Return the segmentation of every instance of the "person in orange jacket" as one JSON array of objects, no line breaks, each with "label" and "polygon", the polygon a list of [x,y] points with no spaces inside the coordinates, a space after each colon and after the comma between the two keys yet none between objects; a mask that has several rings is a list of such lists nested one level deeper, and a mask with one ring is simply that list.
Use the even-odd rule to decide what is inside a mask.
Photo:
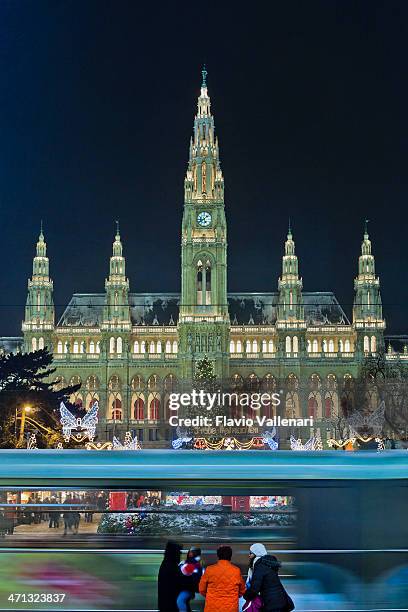
[{"label": "person in orange jacket", "polygon": [[232,550],[230,546],[220,546],[217,551],[218,561],[216,564],[208,566],[200,580],[199,587],[199,592],[206,600],[204,612],[238,612],[239,606],[238,602],[240,597],[246,592],[245,584],[239,568],[231,563],[232,554]]}]

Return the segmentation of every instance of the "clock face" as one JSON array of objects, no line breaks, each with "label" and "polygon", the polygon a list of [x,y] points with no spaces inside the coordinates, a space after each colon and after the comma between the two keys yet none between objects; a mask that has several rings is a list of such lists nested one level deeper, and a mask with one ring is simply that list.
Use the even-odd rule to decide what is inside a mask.
[{"label": "clock face", "polygon": [[203,211],[198,214],[197,218],[197,222],[200,226],[204,227],[208,227],[211,223],[212,218],[210,213],[206,212]]}]

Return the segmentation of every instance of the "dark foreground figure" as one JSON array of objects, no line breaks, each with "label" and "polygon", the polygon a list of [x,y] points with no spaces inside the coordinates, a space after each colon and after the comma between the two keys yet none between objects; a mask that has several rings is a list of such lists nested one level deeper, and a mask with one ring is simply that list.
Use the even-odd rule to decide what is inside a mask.
[{"label": "dark foreground figure", "polygon": [[180,556],[182,547],[177,543],[173,541],[169,541],[166,546],[163,560],[160,567],[158,577],[158,607],[160,612],[178,612],[177,598],[181,590],[180,580],[181,576],[179,565],[180,561]]},{"label": "dark foreground figure", "polygon": [[248,574],[248,588],[243,597],[251,603],[244,606],[242,610],[248,610],[248,612],[255,612],[259,610],[263,612],[291,612],[295,608],[292,600],[284,588],[279,578],[278,571],[281,565],[277,558],[272,555],[268,555],[266,548],[263,544],[258,543],[251,546],[250,551],[250,562]]}]

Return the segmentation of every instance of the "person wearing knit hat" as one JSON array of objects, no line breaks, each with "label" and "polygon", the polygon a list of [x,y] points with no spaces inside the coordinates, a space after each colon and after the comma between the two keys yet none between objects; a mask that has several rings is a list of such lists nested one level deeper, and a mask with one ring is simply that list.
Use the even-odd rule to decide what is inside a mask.
[{"label": "person wearing knit hat", "polygon": [[247,590],[243,597],[249,602],[247,606],[243,607],[243,610],[253,611],[262,609],[263,612],[291,612],[294,608],[293,602],[285,590],[279,578],[278,571],[281,565],[277,558],[273,555],[269,555],[265,547],[262,543],[255,543],[250,548],[250,565],[248,573]]}]

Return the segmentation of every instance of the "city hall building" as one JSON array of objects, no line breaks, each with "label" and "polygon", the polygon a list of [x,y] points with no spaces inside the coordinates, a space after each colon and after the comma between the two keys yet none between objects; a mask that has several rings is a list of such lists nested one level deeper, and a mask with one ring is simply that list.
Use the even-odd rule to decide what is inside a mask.
[{"label": "city hall building", "polygon": [[[100,441],[133,430],[146,447],[151,444],[167,446],[173,434],[168,424],[168,397],[171,392],[191,385],[197,361],[207,356],[213,364],[215,373],[224,386],[239,390],[280,391],[283,402],[278,409],[283,416],[313,416],[318,423],[336,414],[343,395],[349,392],[365,358],[385,349],[385,322],[382,310],[379,279],[375,272],[375,262],[367,229],[363,236],[354,286],[354,307],[350,321],[333,293],[304,291],[291,227],[282,243],[282,271],[275,291],[264,293],[228,293],[227,288],[227,227],[224,203],[224,181],[206,81],[206,74],[203,70],[203,78],[189,151],[188,167],[184,181],[184,208],[181,223],[181,293],[164,294],[132,293],[126,273],[125,251],[118,227],[115,235],[104,292],[96,294],[74,294],[57,323],[55,319],[53,288],[43,231],[38,239],[28,291],[21,339],[0,338],[4,350],[16,349],[27,351],[48,347],[52,352],[60,386],[81,383],[81,388],[73,399],[88,409],[97,398],[100,407],[98,431]],[[388,359],[408,359],[407,350],[400,344],[397,350],[387,343]]]}]

